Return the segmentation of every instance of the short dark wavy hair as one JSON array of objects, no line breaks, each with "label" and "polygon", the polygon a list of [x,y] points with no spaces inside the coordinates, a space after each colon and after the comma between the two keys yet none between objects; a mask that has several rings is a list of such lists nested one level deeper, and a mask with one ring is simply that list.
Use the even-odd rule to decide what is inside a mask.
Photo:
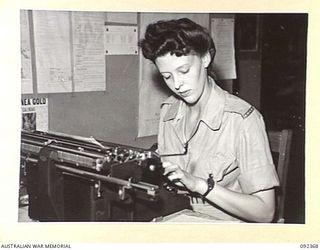
[{"label": "short dark wavy hair", "polygon": [[208,31],[203,27],[187,18],[180,18],[182,19],[166,20],[162,20],[148,25],[145,33],[145,37],[139,41],[139,45],[145,58],[155,62],[157,57],[162,56],[168,53],[173,54],[177,56],[188,55],[192,53],[195,53],[202,56],[209,52],[211,56],[211,61],[213,61],[216,52],[214,43]]}]

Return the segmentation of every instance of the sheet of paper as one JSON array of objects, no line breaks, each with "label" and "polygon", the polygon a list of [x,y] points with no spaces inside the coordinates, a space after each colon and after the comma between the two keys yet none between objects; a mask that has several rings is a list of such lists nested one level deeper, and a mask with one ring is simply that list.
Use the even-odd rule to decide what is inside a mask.
[{"label": "sheet of paper", "polygon": [[137,26],[124,26],[106,25],[105,30],[105,54],[108,55],[128,55],[132,54],[134,55],[138,55],[138,31]]},{"label": "sheet of paper", "polygon": [[220,220],[217,218],[213,216],[207,214],[194,211],[188,209],[184,209],[184,210],[179,211],[169,215],[165,216],[162,218],[156,218],[156,220],[154,221],[173,223],[228,223],[232,222],[235,223],[235,221],[228,221]]},{"label": "sheet of paper", "polygon": [[217,220],[210,219],[206,218],[203,218],[186,214],[181,214],[177,216],[170,219],[164,222],[169,223],[222,223],[221,221]]},{"label": "sheet of paper", "polygon": [[48,98],[44,97],[35,97],[31,98],[24,98],[21,100],[22,114],[22,129],[30,131],[33,130],[48,131]]},{"label": "sheet of paper", "polygon": [[53,11],[33,10],[34,34],[34,38],[36,59],[37,71],[37,83],[38,93],[70,92],[72,91],[72,81],[70,37],[70,12],[62,11]]},{"label": "sheet of paper", "polygon": [[[140,68],[139,99],[139,107],[138,130],[138,137],[149,136],[154,135],[158,133],[158,126],[160,114],[160,104],[171,94],[165,86],[165,84],[159,75],[158,71],[151,61],[146,60],[140,52]],[[140,39],[144,36],[145,31],[148,24],[164,19],[174,19],[186,17],[194,21],[207,28],[209,27],[209,14],[197,14],[187,13],[189,14],[181,13],[141,13],[140,18]]]},{"label": "sheet of paper", "polygon": [[235,79],[236,77],[235,57],[234,38],[234,18],[211,18],[211,34],[213,38],[216,48],[216,54],[215,58],[213,62],[213,70],[217,77],[217,79]]},{"label": "sheet of paper", "polygon": [[21,93],[24,94],[28,94],[33,93],[33,88],[32,67],[31,59],[30,40],[30,32],[28,15],[28,11],[26,10],[20,10],[20,16],[21,44]]},{"label": "sheet of paper", "polygon": [[74,79],[74,91],[78,92],[85,91],[106,91],[106,74],[105,67],[104,44],[104,28],[105,14],[101,12],[72,12],[72,33],[73,35],[72,40],[74,73],[73,71]]},{"label": "sheet of paper", "polygon": [[106,15],[106,21],[110,23],[122,23],[133,24],[137,24],[137,13],[133,12],[107,12]]},{"label": "sheet of paper", "polygon": [[52,134],[59,136],[61,136],[74,139],[77,140],[83,141],[89,143],[96,145],[102,148],[106,148],[105,146],[98,141],[92,136],[91,137],[87,137],[76,135],[72,135],[64,133],[53,131],[48,131]]}]

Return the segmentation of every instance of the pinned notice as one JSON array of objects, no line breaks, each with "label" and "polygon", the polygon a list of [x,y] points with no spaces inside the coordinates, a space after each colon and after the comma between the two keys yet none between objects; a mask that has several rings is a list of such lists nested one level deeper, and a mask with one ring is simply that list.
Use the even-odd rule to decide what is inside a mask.
[{"label": "pinned notice", "polygon": [[30,98],[25,98],[21,99],[22,117],[22,129],[25,130],[31,130],[29,131],[35,130],[48,131],[48,98],[46,97],[34,97]]},{"label": "pinned notice", "polygon": [[138,31],[137,26],[116,26],[106,25],[105,28],[105,54],[108,55],[123,55],[138,54]]}]

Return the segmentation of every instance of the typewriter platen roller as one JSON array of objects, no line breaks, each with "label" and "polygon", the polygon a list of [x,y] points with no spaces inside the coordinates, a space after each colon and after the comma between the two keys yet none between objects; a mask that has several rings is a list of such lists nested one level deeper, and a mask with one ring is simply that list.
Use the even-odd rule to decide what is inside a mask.
[{"label": "typewriter platen roller", "polygon": [[60,133],[35,131],[22,131],[21,138],[21,157],[26,175],[26,184],[29,197],[29,218],[41,221],[149,221],[156,217],[166,215],[190,207],[188,198],[169,191],[162,186],[165,182],[162,172],[161,160],[154,151],[108,142],[98,141],[93,138],[74,136]]}]

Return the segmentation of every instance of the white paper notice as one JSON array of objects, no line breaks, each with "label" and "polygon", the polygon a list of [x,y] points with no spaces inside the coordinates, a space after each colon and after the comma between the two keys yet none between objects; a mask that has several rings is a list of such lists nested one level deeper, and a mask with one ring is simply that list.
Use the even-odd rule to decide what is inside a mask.
[{"label": "white paper notice", "polygon": [[34,33],[35,50],[37,70],[37,81],[38,93],[67,92],[72,92],[72,80],[70,38],[70,13],[63,11],[36,11],[33,11]]},{"label": "white paper notice", "polygon": [[234,18],[211,18],[211,34],[213,38],[216,48],[216,55],[213,64],[213,70],[217,77],[217,79],[235,79],[236,77],[235,59],[234,36]]},{"label": "white paper notice", "polygon": [[[158,127],[160,115],[160,106],[163,101],[172,93],[164,91],[164,87],[160,85],[166,85],[163,81],[156,76],[160,76],[159,75],[158,71],[152,62],[148,60],[143,57],[142,53],[140,53],[140,77],[141,77],[139,85],[139,107],[138,130],[138,137],[149,136],[158,134]],[[148,24],[155,22],[162,19],[173,19],[186,17],[194,21],[207,28],[208,28],[209,24],[209,14],[194,14],[160,13],[142,13],[140,17],[141,26],[140,37],[141,39],[144,35],[145,31]]]},{"label": "white paper notice", "polygon": [[48,131],[48,98],[42,97],[37,97],[33,98],[24,98],[21,100],[22,108],[22,129],[30,131],[33,130]]},{"label": "white paper notice", "polygon": [[104,24],[105,14],[100,12],[72,12],[72,25],[73,43],[74,85],[74,91],[78,92],[85,91],[103,91],[106,89],[105,78],[105,66],[104,43]]},{"label": "white paper notice", "polygon": [[105,27],[105,54],[108,55],[121,55],[138,54],[138,33],[137,26],[114,26],[108,25],[106,26]]},{"label": "white paper notice", "polygon": [[21,93],[24,94],[28,94],[33,93],[33,88],[32,67],[31,59],[30,40],[30,32],[29,28],[28,11],[26,10],[21,10],[20,12],[20,16],[21,42]]}]

